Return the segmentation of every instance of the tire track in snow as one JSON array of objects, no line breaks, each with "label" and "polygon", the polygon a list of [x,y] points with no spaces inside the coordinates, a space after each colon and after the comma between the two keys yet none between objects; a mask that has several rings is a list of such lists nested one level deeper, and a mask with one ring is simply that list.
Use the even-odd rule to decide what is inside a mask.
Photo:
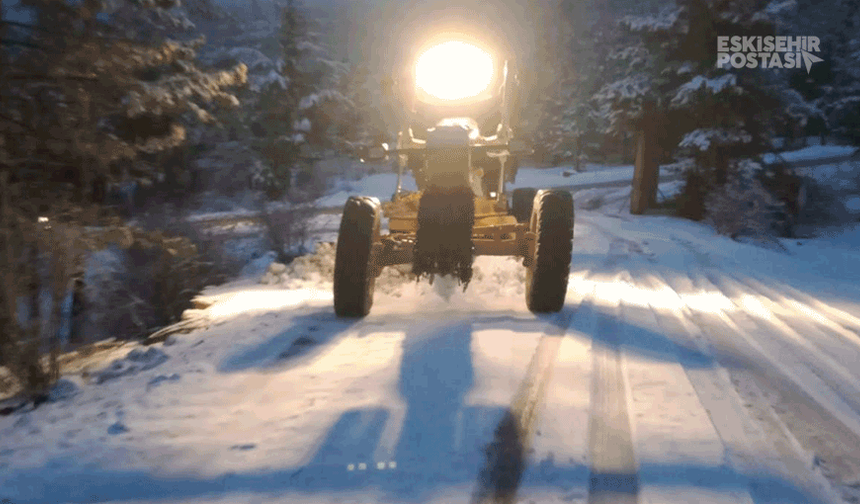
[{"label": "tire track in snow", "polygon": [[[754,320],[740,310],[719,308],[710,311],[698,309],[687,304],[686,314],[706,337],[709,345],[716,351],[715,359],[730,371],[733,387],[742,399],[748,415],[762,434],[763,443],[753,451],[760,461],[756,474],[771,477],[763,484],[756,484],[753,489],[759,494],[773,492],[791,502],[802,501],[836,503],[840,501],[829,478],[825,479],[819,469],[819,454],[823,453],[829,459],[832,454],[836,460],[827,460],[849,474],[853,474],[852,456],[843,454],[847,447],[860,445],[857,437],[826,404],[827,402],[807,380],[817,381],[816,376],[798,376],[797,369],[761,347],[753,335],[762,330]],[[721,292],[702,275],[689,272],[687,276],[677,277],[666,281],[677,292],[693,294],[700,291]],[[796,434],[804,429],[812,430],[804,434],[815,448],[813,452],[808,451],[810,444],[802,444]],[[795,489],[791,494],[785,494],[780,480],[792,482]],[[797,496],[798,490],[805,495]]]},{"label": "tire track in snow", "polygon": [[[687,278],[671,277],[665,270],[643,275],[642,282],[646,287],[667,297],[660,304],[652,303],[651,308],[663,332],[676,338],[683,348],[698,352],[709,361],[695,360],[689,362],[684,371],[724,446],[727,463],[737,473],[736,477],[742,483],[733,495],[741,502],[769,500],[768,493],[775,484],[783,486],[792,482],[800,489],[814,488],[820,501],[836,503],[838,499],[826,481],[810,467],[808,456],[779,421],[757,388],[759,399],[741,397],[736,389],[738,370],[734,369],[735,379],[728,369],[738,364],[731,355],[726,358],[729,343],[725,324],[720,324],[720,317],[715,314],[704,314],[686,303],[684,295],[691,294],[692,282]],[[767,418],[767,422],[778,427],[783,443],[773,441],[764,430],[760,421],[752,417],[753,413]],[[777,448],[777,443],[793,450],[787,456]],[[788,499],[801,497],[794,491]],[[780,476],[787,481],[777,483]]]},{"label": "tire track in snow", "polygon": [[770,281],[774,285],[769,285],[763,280],[751,277],[740,278],[736,275],[732,277],[737,281],[761,293],[770,299],[779,304],[792,313],[801,313],[813,322],[841,336],[839,343],[847,342],[853,345],[856,349],[860,351],[860,319],[843,311],[825,304],[816,299],[797,291],[790,296],[785,294],[792,291],[790,287],[775,281]]},{"label": "tire track in snow", "polygon": [[486,448],[486,463],[479,473],[479,479],[471,500],[472,504],[512,504],[516,502],[516,494],[525,466],[540,406],[543,401],[561,342],[570,324],[572,316],[571,308],[567,307],[559,314],[553,317],[547,332],[540,340],[531,360],[527,371],[514,396],[508,411],[504,416],[495,431],[494,439]]},{"label": "tire track in snow", "polygon": [[[785,342],[778,340],[777,330],[785,330],[778,324],[772,324],[772,313],[759,313],[758,309],[749,307],[735,300],[737,292],[727,288],[722,280],[709,278],[714,275],[694,275],[701,284],[710,286],[738,307],[732,313],[731,319],[737,323],[746,317],[744,330],[735,331],[768,362],[786,376],[805,392],[815,399],[815,402],[826,409],[846,427],[860,437],[860,414],[852,408],[834,388],[834,381],[806,362],[809,356],[796,354]],[[848,383],[856,381],[852,378]]]},{"label": "tire track in snow", "polygon": [[[710,286],[711,294],[695,299],[693,305],[685,306],[684,300],[680,300],[681,312],[676,312],[681,324],[698,336],[699,351],[706,356],[714,353],[703,351],[703,332],[695,333],[697,325],[684,320],[688,316],[707,327],[707,339],[716,343],[719,357],[733,370],[731,376],[722,366],[713,372],[712,366],[685,370],[698,395],[713,408],[708,408],[721,439],[725,440],[728,455],[738,473],[731,478],[743,480],[744,474],[750,477],[747,485],[732,483],[739,491],[725,497],[748,503],[754,494],[757,500],[798,502],[839,502],[839,498],[823,474],[819,459],[803,447],[787,424],[794,421],[793,430],[805,419],[818,434],[834,430],[826,456],[835,455],[841,459],[836,463],[853,464],[852,457],[840,452],[858,445],[849,431],[825,408],[805,390],[797,391],[797,385],[803,388],[821,388],[808,382],[816,376],[785,376],[783,367],[755,343],[761,340],[763,328],[755,315],[730,303],[731,297]],[[826,312],[837,316],[843,326],[841,335],[847,339],[853,339],[848,329],[859,321],[850,314],[819,302],[813,298],[805,306],[805,314]],[[647,496],[641,474],[637,474],[640,479],[637,489],[643,499]],[[625,258],[618,257],[610,266],[620,269]],[[665,321],[665,314],[657,319],[663,324],[672,324],[671,313]],[[679,279],[690,287],[696,275]],[[725,411],[742,412],[732,419]],[[742,337],[735,340],[726,336],[734,333]],[[621,238],[598,228],[610,238]],[[782,401],[771,405],[774,394]],[[732,383],[732,375],[738,381],[738,391]],[[715,306],[708,306],[701,301],[715,302]],[[809,317],[823,323],[826,318]],[[699,283],[708,282],[707,278],[698,278]],[[692,245],[684,247],[695,253]],[[696,254],[697,262],[705,257]],[[793,372],[796,366],[789,366],[788,371]],[[843,474],[851,473],[843,466]],[[793,410],[788,414],[782,409]]]},{"label": "tire track in snow", "polygon": [[[719,426],[711,420],[713,411],[730,411],[743,414],[739,401],[713,400],[715,393],[719,397],[732,388],[728,378],[714,386],[719,375],[709,359],[707,350],[691,342],[685,330],[673,319],[678,311],[665,308],[666,302],[656,303],[653,296],[646,299],[623,300],[621,309],[626,327],[642,329],[664,337],[654,337],[647,332],[641,333],[636,329],[624,335],[625,345],[621,351],[630,389],[631,407],[630,411],[634,446],[639,464],[639,486],[642,501],[663,503],[708,502],[715,504],[752,504],[747,475],[758,471],[743,470],[725,463],[731,449],[748,451],[749,442],[739,426]],[[630,284],[643,291],[661,292],[661,286],[653,282],[648,272],[640,272],[629,277]],[[653,359],[635,350],[644,344],[651,352],[656,352],[663,358]],[[717,422],[738,422],[737,414],[727,419],[715,414]]]},{"label": "tire track in snow", "polygon": [[589,485],[588,504],[612,503],[617,504],[633,504],[637,503],[638,487],[637,466],[634,452],[628,407],[628,396],[625,384],[621,356],[620,339],[618,318],[620,314],[620,300],[614,300],[609,308],[610,314],[598,312],[596,335],[604,344],[592,346],[593,362],[591,400],[589,426]]},{"label": "tire track in snow", "polygon": [[[498,503],[503,504],[514,504],[517,500],[517,490],[526,465],[526,458],[531,446],[540,406],[544,403],[544,398],[549,384],[552,380],[553,370],[562,342],[579,308],[591,301],[593,293],[570,293],[570,284],[566,306],[561,313],[552,317],[549,329],[542,337],[532,357],[527,371],[514,396],[508,412],[496,428],[494,439],[486,449],[487,462],[479,473],[479,479],[471,500],[472,504]],[[578,275],[580,280],[586,281],[600,275],[591,270]],[[610,267],[613,262],[611,257],[602,267]]]},{"label": "tire track in snow", "polygon": [[548,385],[545,400],[542,404],[540,417],[535,427],[535,435],[529,460],[518,495],[518,502],[584,502],[588,492],[589,471],[587,467],[589,438],[588,433],[589,424],[593,334],[597,323],[597,313],[582,302],[582,298],[593,294],[594,288],[570,292],[580,306],[560,346],[558,357],[553,369],[553,376]]},{"label": "tire track in snow", "polygon": [[[769,330],[764,332],[762,336],[769,337],[773,345],[785,348],[794,355],[798,363],[811,371],[859,415],[860,415],[860,380],[848,369],[858,363],[858,354],[843,344],[839,345],[848,356],[843,364],[841,357],[832,355],[819,347],[828,337],[806,317],[786,307],[774,296],[753,288],[738,280],[727,275],[711,279],[712,283],[719,286],[725,293],[731,293],[733,302]],[[860,426],[860,416],[858,418],[858,426]]]},{"label": "tire track in snow", "polygon": [[618,266],[626,259],[630,258],[632,254],[636,254],[632,257],[640,257],[655,265],[657,261],[655,253],[643,244],[634,240],[618,235],[605,227],[596,223],[594,217],[588,216],[579,218],[584,221],[591,227],[600,234],[609,239],[609,250],[607,251],[609,258],[604,265],[604,269],[610,269]]}]

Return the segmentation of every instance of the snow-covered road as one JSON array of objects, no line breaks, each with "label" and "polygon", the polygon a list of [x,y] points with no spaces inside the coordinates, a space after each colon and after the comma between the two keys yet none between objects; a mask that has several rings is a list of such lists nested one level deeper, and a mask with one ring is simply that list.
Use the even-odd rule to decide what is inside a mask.
[{"label": "snow-covered road", "polygon": [[573,259],[567,305],[560,314],[538,317],[525,310],[522,267],[514,259],[482,257],[476,261],[475,278],[465,293],[444,281],[415,284],[390,273],[380,279],[372,314],[362,321],[338,320],[331,307],[330,248],[303,268],[291,268],[275,284],[261,285],[256,276],[206,291],[208,328],[148,347],[120,346],[88,368],[67,377],[53,402],[0,418],[0,498],[15,504],[118,502],[328,503],[433,502],[839,503],[860,501],[860,270],[856,266],[859,229],[832,240],[783,241],[785,252],[734,242],[701,225],[672,218],[612,213],[614,192],[581,193],[580,198],[608,203],[598,211],[577,210]]}]

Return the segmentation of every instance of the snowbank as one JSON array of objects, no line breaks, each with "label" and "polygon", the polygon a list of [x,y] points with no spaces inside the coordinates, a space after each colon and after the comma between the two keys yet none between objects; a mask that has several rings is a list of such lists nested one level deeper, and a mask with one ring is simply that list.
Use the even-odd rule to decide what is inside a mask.
[{"label": "snowbank", "polygon": [[788,162],[793,162],[806,161],[818,159],[824,159],[842,156],[848,156],[854,154],[858,149],[852,146],[832,145],[815,145],[798,150],[780,153],[779,155],[772,153],[768,153],[763,156],[764,163],[774,163],[779,162],[781,158]]}]

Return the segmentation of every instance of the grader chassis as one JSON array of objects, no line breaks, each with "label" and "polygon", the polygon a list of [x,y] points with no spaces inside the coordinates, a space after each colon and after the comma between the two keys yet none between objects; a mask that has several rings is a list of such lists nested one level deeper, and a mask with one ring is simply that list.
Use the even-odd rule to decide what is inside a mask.
[{"label": "grader chassis", "polygon": [[[389,149],[383,143],[376,147],[377,155],[366,148],[360,157],[371,159],[396,159],[398,172],[397,186],[392,201],[382,204],[373,197],[351,196],[345,204],[337,242],[334,278],[334,308],[338,316],[362,317],[368,314],[372,305],[375,280],[386,266],[410,264],[416,277],[454,276],[466,288],[471,280],[473,257],[480,255],[511,256],[521,258],[526,269],[526,304],[532,312],[557,312],[563,307],[567,288],[572,248],[574,212],[572,196],[568,191],[552,190],[517,189],[508,197],[504,185],[515,180],[517,156],[527,150],[512,138],[517,84],[516,72],[509,61],[496,67],[496,74],[479,96],[460,100],[438,99],[411,81],[400,87],[398,98],[402,111],[396,149]],[[404,168],[412,172],[418,191],[405,193],[401,186]],[[381,218],[383,214],[388,220],[388,234],[381,234]]]},{"label": "grader chassis", "polygon": [[[513,207],[508,206],[507,199],[499,200],[475,198],[475,221],[470,233],[471,255],[514,256],[522,259],[526,272],[526,305],[532,312],[558,312],[563,306],[567,288],[572,246],[574,213],[572,197],[567,191],[522,189],[513,191]],[[372,197],[350,197],[345,205],[337,243],[334,283],[335,312],[340,316],[361,317],[368,315],[373,302],[375,280],[387,266],[415,263],[419,206],[419,193],[411,193],[384,205]],[[380,217],[384,214],[389,220],[389,233],[381,234]],[[525,222],[517,221],[516,214],[528,216]]]}]

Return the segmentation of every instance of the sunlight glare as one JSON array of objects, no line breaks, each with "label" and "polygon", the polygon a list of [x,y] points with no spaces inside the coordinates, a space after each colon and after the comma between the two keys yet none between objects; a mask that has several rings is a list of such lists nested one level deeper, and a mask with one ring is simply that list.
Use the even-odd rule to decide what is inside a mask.
[{"label": "sunlight glare", "polygon": [[669,287],[665,285],[651,291],[647,291],[649,303],[652,307],[659,309],[669,310],[674,312],[680,310],[684,305],[679,294]]},{"label": "sunlight glare", "polygon": [[673,290],[666,286],[656,289],[648,289],[619,280],[615,282],[600,282],[586,279],[579,275],[571,275],[567,289],[580,293],[587,293],[594,292],[594,299],[598,304],[612,306],[618,302],[645,308],[649,306],[660,309],[678,310],[683,306],[678,294]]},{"label": "sunlight glare", "polygon": [[277,310],[296,306],[308,300],[325,300],[332,297],[331,292],[309,288],[308,289],[286,290],[269,290],[243,291],[227,296],[221,301],[208,308],[209,315],[214,318],[233,317],[242,314]]},{"label": "sunlight glare", "polygon": [[788,304],[797,310],[821,324],[830,326],[829,325],[833,323],[826,317],[820,313],[814,310],[806,305],[795,300],[787,300]]},{"label": "sunlight glare", "polygon": [[643,307],[649,306],[658,309],[678,310],[685,306],[696,312],[715,313],[722,311],[732,312],[737,308],[729,299],[717,291],[682,294],[667,286],[654,289],[643,288],[618,279],[611,281],[596,281],[572,275],[569,280],[568,289],[581,293],[594,292],[592,302],[597,305],[610,307],[615,306],[620,302],[629,305]]},{"label": "sunlight glare", "polygon": [[742,307],[749,312],[765,320],[769,320],[773,317],[772,312],[765,307],[757,298],[751,295],[746,294],[741,296],[738,300]]},{"label": "sunlight glare", "polygon": [[691,310],[699,312],[715,314],[721,311],[728,312],[735,311],[736,307],[728,298],[718,291],[702,291],[694,294],[682,294],[681,297],[683,301]]}]

